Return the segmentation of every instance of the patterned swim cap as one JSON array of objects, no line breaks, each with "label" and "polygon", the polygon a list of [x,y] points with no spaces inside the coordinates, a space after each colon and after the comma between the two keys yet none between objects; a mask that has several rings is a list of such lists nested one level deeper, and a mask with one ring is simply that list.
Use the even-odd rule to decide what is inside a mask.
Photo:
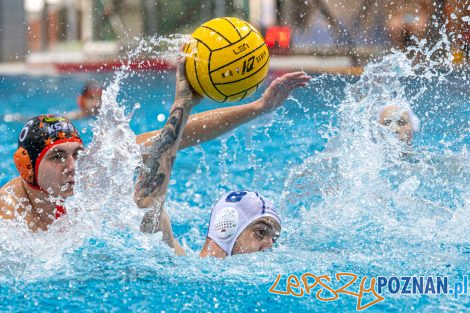
[{"label": "patterned swim cap", "polygon": [[37,174],[40,162],[49,149],[58,144],[68,142],[77,142],[83,144],[79,134],[71,122],[67,119],[60,116],[48,114],[35,117],[29,120],[25,125],[20,133],[18,140],[18,148],[14,154],[14,162],[22,178],[32,187],[39,187],[37,183]]}]

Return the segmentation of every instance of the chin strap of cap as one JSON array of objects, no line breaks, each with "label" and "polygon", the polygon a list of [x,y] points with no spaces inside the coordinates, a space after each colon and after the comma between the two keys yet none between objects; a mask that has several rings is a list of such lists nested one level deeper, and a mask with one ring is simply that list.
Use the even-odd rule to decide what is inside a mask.
[{"label": "chin strap of cap", "polygon": [[66,208],[64,206],[58,205],[56,207],[55,215],[55,219],[57,219],[66,214]]}]

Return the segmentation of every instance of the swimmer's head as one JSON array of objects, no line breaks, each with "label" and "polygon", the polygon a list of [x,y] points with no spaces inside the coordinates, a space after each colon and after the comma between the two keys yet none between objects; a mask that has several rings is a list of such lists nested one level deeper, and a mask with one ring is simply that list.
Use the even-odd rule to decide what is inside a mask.
[{"label": "swimmer's head", "polygon": [[224,194],[215,205],[212,210],[211,218],[207,238],[213,242],[228,255],[257,252],[270,249],[279,235],[281,230],[281,220],[272,203],[257,192],[247,191],[237,191]]},{"label": "swimmer's head", "polygon": [[81,110],[87,115],[97,115],[98,111],[101,106],[102,87],[98,85],[95,81],[89,81],[82,90],[81,95],[77,98],[77,102]]},{"label": "swimmer's head", "polygon": [[390,129],[392,131],[397,134],[398,138],[402,141],[410,144],[412,139],[415,132],[419,131],[420,125],[420,121],[411,110],[407,110],[395,105],[386,105],[380,109],[379,114],[378,120],[379,124]]},{"label": "swimmer's head", "polygon": [[29,120],[25,125],[20,133],[18,141],[18,148],[14,155],[14,162],[23,180],[31,187],[36,189],[40,189],[52,195],[62,195],[67,196],[71,194],[74,182],[73,177],[75,169],[75,162],[78,152],[83,148],[81,139],[78,132],[68,119],[54,115],[41,115]]}]

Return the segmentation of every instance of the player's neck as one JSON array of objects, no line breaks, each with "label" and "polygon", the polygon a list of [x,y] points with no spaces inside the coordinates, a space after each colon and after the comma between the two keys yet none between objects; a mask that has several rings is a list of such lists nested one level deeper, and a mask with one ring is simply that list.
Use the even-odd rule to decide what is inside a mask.
[{"label": "player's neck", "polygon": [[209,256],[219,258],[225,258],[228,254],[211,239],[206,237],[206,241],[200,253],[200,257],[204,258]]},{"label": "player's neck", "polygon": [[55,212],[57,206],[61,204],[62,200],[60,198],[52,196],[46,192],[41,189],[34,188],[23,181],[23,185],[27,196],[30,207],[29,208],[25,208],[28,214],[30,214],[37,223],[36,228],[43,229],[40,224],[48,225],[52,223]]}]

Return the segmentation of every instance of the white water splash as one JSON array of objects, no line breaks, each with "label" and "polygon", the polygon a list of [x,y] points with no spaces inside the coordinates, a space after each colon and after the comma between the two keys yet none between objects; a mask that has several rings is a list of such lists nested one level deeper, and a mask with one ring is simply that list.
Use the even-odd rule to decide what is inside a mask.
[{"label": "white water splash", "polygon": [[[424,41],[417,42],[417,46],[411,47],[405,52],[394,51],[379,62],[368,64],[357,82],[347,86],[344,100],[339,107],[340,121],[336,137],[331,140],[324,151],[311,156],[291,171],[281,196],[281,206],[285,214],[296,225],[298,220],[304,221],[296,226],[291,235],[294,242],[302,241],[302,247],[313,250],[340,249],[345,253],[352,253],[358,258],[367,256],[365,260],[379,264],[385,272],[395,273],[403,269],[403,262],[409,262],[408,267],[415,264],[414,270],[429,270],[436,267],[445,268],[448,261],[432,257],[432,253],[441,254],[440,248],[443,243],[465,244],[469,242],[468,195],[470,191],[470,173],[469,160],[458,153],[435,153],[426,148],[409,147],[403,143],[391,132],[379,125],[377,119],[381,107],[390,103],[398,105],[405,111],[414,108],[430,91],[427,86],[431,85],[435,88],[446,88],[447,77],[453,73],[452,59],[449,40],[443,35],[442,39],[433,46]],[[458,248],[449,248],[446,256],[455,260],[454,266],[466,258]],[[433,109],[444,114],[450,107],[436,103]],[[426,256],[416,261],[417,246]],[[399,255],[404,261],[398,262],[394,259]],[[426,116],[422,116],[426,128]],[[410,89],[410,82],[416,84]],[[463,134],[466,129],[458,129]]]},{"label": "white water splash", "polygon": [[[121,88],[127,78],[135,74],[130,68],[133,63],[138,62],[139,66],[145,67],[145,61],[138,61],[142,54],[155,58],[170,57],[175,58],[180,55],[179,49],[187,36],[177,35],[168,37],[153,37],[140,40],[136,48],[128,53],[122,65],[106,87],[102,95],[102,105],[97,119],[91,123],[93,131],[93,140],[80,157],[77,163],[74,196],[67,199],[65,205],[69,213],[52,224],[47,232],[31,233],[24,223],[13,223],[3,221],[0,230],[0,249],[4,266],[0,276],[0,280],[11,282],[12,277],[26,281],[57,275],[58,271],[72,275],[74,268],[67,265],[67,255],[77,249],[93,238],[99,238],[114,248],[123,249],[126,245],[116,232],[127,229],[143,241],[136,242],[136,250],[148,244],[148,240],[139,234],[139,223],[143,212],[137,208],[133,200],[134,182],[138,168],[142,165],[141,147],[136,144],[136,136],[129,126],[132,114],[126,114],[127,109],[124,103],[118,103],[118,98]],[[152,249],[156,244],[165,254],[165,250],[156,237],[152,237]],[[140,106],[136,105],[133,110]]]}]

